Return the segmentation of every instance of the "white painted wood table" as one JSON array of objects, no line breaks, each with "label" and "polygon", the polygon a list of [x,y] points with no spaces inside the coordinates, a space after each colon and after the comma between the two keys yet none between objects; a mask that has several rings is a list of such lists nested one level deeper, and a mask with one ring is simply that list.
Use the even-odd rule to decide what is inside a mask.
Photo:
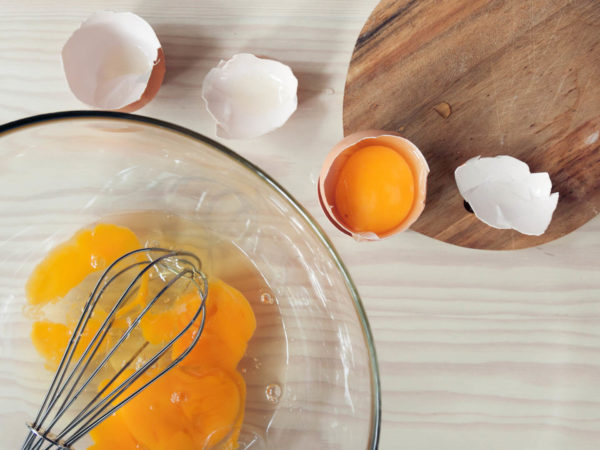
[{"label": "white painted wood table", "polygon": [[600,219],[596,218],[574,233],[542,247],[510,252],[485,252],[453,247],[410,231],[377,243],[356,243],[333,228],[322,213],[316,195],[316,180],[324,155],[342,136],[342,99],[346,72],[356,37],[376,0],[268,0],[88,1],[2,0],[0,4],[0,123],[36,114],[84,107],[69,92],[59,59],[60,48],[73,30],[93,11],[105,9],[137,12],[154,26],[164,47],[167,63],[166,79],[156,99],[138,113],[177,123],[214,138],[214,126],[200,99],[202,77],[221,59],[243,50],[277,59],[290,65],[299,78],[299,109],[283,128],[254,141],[221,141],[271,174],[304,205],[330,235],[359,288],[375,336],[383,389],[383,420],[380,449],[472,449],[575,450],[600,448]]}]

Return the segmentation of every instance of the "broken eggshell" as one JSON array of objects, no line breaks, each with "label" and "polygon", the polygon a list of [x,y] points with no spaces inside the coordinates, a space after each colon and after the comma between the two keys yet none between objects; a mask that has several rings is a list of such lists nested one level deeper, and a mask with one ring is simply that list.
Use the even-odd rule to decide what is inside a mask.
[{"label": "broken eggshell", "polygon": [[84,103],[95,108],[132,112],[142,107],[156,95],[163,81],[165,70],[165,60],[161,45],[153,29],[144,19],[130,12],[114,12],[105,11],[92,14],[71,36],[64,45],[61,55],[64,71],[70,88],[76,97]]},{"label": "broken eggshell", "polygon": [[528,164],[513,157],[504,155],[493,157],[476,157],[469,160],[455,170],[455,179],[461,195],[471,207],[476,217],[488,225],[500,229],[513,229],[527,235],[541,235],[546,231],[558,202],[559,193],[551,193],[552,185],[548,172],[531,173]]},{"label": "broken eggshell", "polygon": [[298,81],[289,66],[275,60],[260,58],[248,53],[240,53],[225,61],[221,60],[217,67],[210,70],[203,81],[202,96],[208,111],[217,124],[217,136],[232,139],[247,139],[259,137],[282,126],[297,108],[297,93]]},{"label": "broken eggshell", "polygon": [[[378,130],[364,130],[350,135],[341,140],[330,152],[323,163],[318,182],[318,195],[321,207],[329,220],[341,231],[351,236],[358,241],[373,241],[382,239],[407,229],[416,221],[421,214],[425,206],[427,183],[429,168],[425,158],[421,152],[413,143],[396,133]],[[351,155],[363,147],[379,145],[391,148],[399,153],[409,165],[414,178],[414,199],[413,204],[407,216],[393,228],[383,233],[365,232],[357,232],[351,229],[337,214],[335,206],[335,193],[337,184],[342,168]]]}]

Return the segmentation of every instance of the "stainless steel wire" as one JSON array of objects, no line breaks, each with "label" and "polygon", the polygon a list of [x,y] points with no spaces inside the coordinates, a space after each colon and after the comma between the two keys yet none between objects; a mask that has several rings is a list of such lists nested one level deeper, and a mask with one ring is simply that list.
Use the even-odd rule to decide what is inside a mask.
[{"label": "stainless steel wire", "polygon": [[[190,252],[153,247],[134,250],[115,260],[101,275],[84,306],[83,311],[69,341],[50,386],[34,421],[28,424],[29,431],[21,450],[40,450],[69,449],[86,434],[180,362],[192,349],[202,334],[205,320],[205,304],[208,291],[208,282],[202,271],[200,258]],[[111,358],[117,355],[122,359],[123,344],[134,333],[138,333],[141,320],[154,307],[161,304],[172,292],[182,289],[182,283],[188,283],[183,289],[195,289],[201,298],[201,302],[192,319],[166,344],[154,350],[146,341],[130,353],[129,357],[103,387],[89,400],[89,390],[98,386],[104,368],[110,365]],[[112,334],[110,341],[107,337],[119,315],[140,290],[143,282],[147,283],[150,278],[155,281],[156,293],[149,297],[141,311],[127,321],[128,326],[115,338]],[[99,304],[109,305],[110,311],[86,347],[80,350],[78,346],[90,322],[92,315]],[[190,344],[178,355],[170,359],[166,365],[159,367],[158,362],[181,336],[194,326],[198,327]],[[154,367],[153,376],[141,386],[129,392],[135,381]],[[150,350],[150,355],[145,355],[141,364],[139,358],[145,350]],[[115,293],[123,282],[125,287]],[[75,349],[82,355],[75,357]]]}]

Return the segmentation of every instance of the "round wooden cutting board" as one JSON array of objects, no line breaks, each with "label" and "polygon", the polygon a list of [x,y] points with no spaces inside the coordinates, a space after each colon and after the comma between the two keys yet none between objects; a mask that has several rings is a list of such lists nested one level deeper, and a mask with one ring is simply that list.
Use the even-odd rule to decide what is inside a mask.
[{"label": "round wooden cutting board", "polygon": [[[372,128],[399,132],[412,141],[422,150],[430,165],[426,209],[411,229],[446,242],[467,247],[485,249],[516,249],[538,245],[558,238],[576,229],[594,217],[600,209],[600,0],[505,0],[382,0],[366,23],[356,43],[346,82],[343,117],[345,134]],[[487,226],[466,210],[454,180],[454,169],[475,155],[493,156],[502,154],[511,155],[528,163],[532,172],[549,171],[554,191],[559,191],[559,202],[548,230],[542,236],[527,236],[512,230],[498,230]]]}]

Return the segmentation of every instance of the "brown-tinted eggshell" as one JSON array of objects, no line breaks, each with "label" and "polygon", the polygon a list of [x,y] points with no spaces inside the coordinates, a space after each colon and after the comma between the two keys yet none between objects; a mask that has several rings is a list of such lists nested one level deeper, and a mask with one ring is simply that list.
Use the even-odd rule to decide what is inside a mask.
[{"label": "brown-tinted eggshell", "polygon": [[[341,231],[360,241],[378,240],[408,229],[419,217],[425,206],[427,183],[427,178],[429,171],[428,165],[422,153],[413,143],[396,133],[378,130],[364,130],[347,136],[334,146],[325,159],[321,170],[318,182],[318,195],[321,206],[328,219]],[[370,232],[356,232],[349,228],[337,215],[335,209],[335,191],[340,172],[348,158],[359,149],[371,145],[382,145],[397,151],[407,162],[411,169],[415,179],[415,199],[412,207],[406,218],[395,227],[385,233],[378,234]]]}]

